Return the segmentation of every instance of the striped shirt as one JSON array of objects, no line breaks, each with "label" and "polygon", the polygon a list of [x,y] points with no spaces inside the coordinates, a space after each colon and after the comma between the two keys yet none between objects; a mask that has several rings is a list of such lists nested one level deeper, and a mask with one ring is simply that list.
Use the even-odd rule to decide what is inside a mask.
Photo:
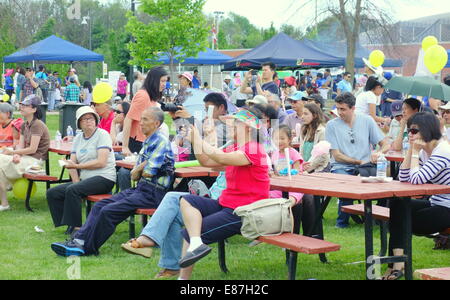
[{"label": "striped shirt", "polygon": [[[450,144],[446,141],[441,141],[433,151],[431,156],[429,158],[425,151],[421,149],[419,156],[419,162],[420,168],[418,167],[414,169],[401,169],[399,175],[400,182],[410,182],[415,185],[430,183],[442,185],[450,185]],[[433,195],[430,199],[431,204],[450,208],[450,194],[443,194],[439,195]]]},{"label": "striped shirt", "polygon": [[147,164],[142,173],[151,175],[154,177],[148,178],[142,177],[151,183],[158,184],[168,189],[172,181],[174,174],[174,157],[169,139],[158,131],[145,140],[136,165],[138,165],[147,160]]}]

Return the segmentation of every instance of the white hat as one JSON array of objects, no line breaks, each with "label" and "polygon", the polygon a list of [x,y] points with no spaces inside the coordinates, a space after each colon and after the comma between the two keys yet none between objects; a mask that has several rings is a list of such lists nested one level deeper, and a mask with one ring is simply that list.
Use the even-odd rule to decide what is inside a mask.
[{"label": "white hat", "polygon": [[446,105],[442,106],[440,106],[440,109],[446,110],[450,110],[450,103],[449,101]]},{"label": "white hat", "polygon": [[230,75],[226,75],[224,78],[224,80],[232,80],[231,76]]},{"label": "white hat", "polygon": [[248,100],[246,102],[247,105],[252,104],[260,104],[267,105],[269,103],[266,97],[265,97],[261,95],[258,95],[253,98],[254,99]]},{"label": "white hat", "polygon": [[362,58],[364,62],[365,65],[372,70],[375,74],[379,75],[383,73],[383,68],[381,67],[375,67],[371,64],[369,60],[365,58]]},{"label": "white hat", "polygon": [[79,121],[81,117],[87,114],[92,114],[95,116],[96,120],[96,124],[98,125],[100,119],[98,114],[89,106],[81,106],[76,112],[76,119],[77,129],[81,129],[79,125]]}]

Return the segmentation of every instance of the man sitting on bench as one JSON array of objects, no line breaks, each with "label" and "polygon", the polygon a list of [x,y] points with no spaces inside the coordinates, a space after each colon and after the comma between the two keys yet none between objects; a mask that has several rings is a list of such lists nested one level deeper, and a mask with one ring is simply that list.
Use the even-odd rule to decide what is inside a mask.
[{"label": "man sitting on bench", "polygon": [[164,121],[164,113],[159,108],[151,107],[143,112],[140,124],[142,131],[147,137],[145,141],[135,168],[131,172],[132,181],[139,181],[137,188],[127,190],[97,203],[93,208],[84,226],[69,241],[62,243],[54,243],[50,246],[54,252],[61,256],[72,256],[99,255],[99,249],[115,231],[115,227],[134,213],[138,208],[157,208],[173,182],[174,172],[174,159],[170,144],[167,138],[157,131]]}]

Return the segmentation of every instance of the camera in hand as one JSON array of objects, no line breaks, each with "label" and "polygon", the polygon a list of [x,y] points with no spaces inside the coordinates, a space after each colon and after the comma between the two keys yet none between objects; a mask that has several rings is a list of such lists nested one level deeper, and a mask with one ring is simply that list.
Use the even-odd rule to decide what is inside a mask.
[{"label": "camera in hand", "polygon": [[182,110],[182,108],[181,108],[176,105],[172,103],[160,103],[161,105],[161,109],[165,112],[176,112],[180,110]]}]

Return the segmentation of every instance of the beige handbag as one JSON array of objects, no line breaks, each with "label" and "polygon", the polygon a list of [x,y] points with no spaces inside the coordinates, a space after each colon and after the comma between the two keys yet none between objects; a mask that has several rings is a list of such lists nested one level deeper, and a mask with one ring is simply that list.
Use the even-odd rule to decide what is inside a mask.
[{"label": "beige handbag", "polygon": [[285,232],[293,232],[293,219],[291,205],[291,200],[279,198],[281,199],[266,199],[255,202],[249,205],[239,207],[234,210],[234,214],[240,216],[242,220],[241,234],[247,239],[254,240],[261,236],[274,236],[279,235]]}]

